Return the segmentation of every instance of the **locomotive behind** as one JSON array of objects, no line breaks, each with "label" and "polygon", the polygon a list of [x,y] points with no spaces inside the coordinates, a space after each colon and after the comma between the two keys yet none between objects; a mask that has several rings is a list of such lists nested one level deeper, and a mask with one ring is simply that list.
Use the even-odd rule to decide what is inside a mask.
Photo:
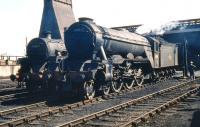
[{"label": "locomotive behind", "polygon": [[[63,75],[62,79],[60,76],[59,86],[62,90],[66,89],[66,90],[75,92],[88,99],[94,98],[96,92],[100,92],[106,95],[111,91],[115,92],[119,92],[123,87],[130,89],[136,85],[142,85],[145,79],[148,79],[152,81],[161,80],[170,77],[175,74],[175,69],[179,66],[178,59],[178,46],[155,38],[147,37],[142,36],[137,34],[126,31],[122,31],[111,29],[106,28],[96,25],[91,19],[87,18],[81,18],[79,22],[72,24],[66,32],[65,30],[65,45],[67,48],[69,54],[67,59],[62,60],[59,72]],[[58,77],[52,77],[48,80],[56,79],[56,83],[58,81]]]},{"label": "locomotive behind", "polygon": [[48,73],[50,71],[55,71],[58,66],[59,62],[56,61],[57,58],[61,56],[63,57],[67,57],[66,54],[67,54],[66,49],[64,42],[64,29],[67,29],[71,24],[75,22],[75,18],[72,9],[72,1],[70,0],[44,0],[44,6],[42,19],[40,28],[39,37],[32,39],[28,44],[26,48],[26,55],[27,57],[20,59],[19,62],[21,67],[19,70],[17,76],[13,75],[11,76],[11,80],[17,80],[19,84],[25,84],[26,88],[27,88],[31,91],[35,90],[35,88],[43,88],[44,86],[44,89],[49,88],[47,81],[46,83],[47,74],[46,69],[48,69]]},{"label": "locomotive behind", "polygon": [[[61,39],[52,39],[50,33],[47,33],[47,37],[45,38],[35,38],[31,40],[27,46],[27,57],[19,59],[19,63],[21,66],[19,71],[17,77],[16,77],[11,76],[13,80],[17,78],[18,81],[25,84],[28,89],[33,90],[33,89],[38,87],[42,87],[48,84],[43,84],[44,82],[43,78],[43,73],[45,69],[46,66],[50,63],[54,63],[56,64],[56,62],[51,62],[56,60],[56,53],[60,53],[66,52],[66,49],[64,43]],[[55,68],[51,68],[53,72],[54,69]],[[52,66],[56,66],[58,65],[50,65]]]}]

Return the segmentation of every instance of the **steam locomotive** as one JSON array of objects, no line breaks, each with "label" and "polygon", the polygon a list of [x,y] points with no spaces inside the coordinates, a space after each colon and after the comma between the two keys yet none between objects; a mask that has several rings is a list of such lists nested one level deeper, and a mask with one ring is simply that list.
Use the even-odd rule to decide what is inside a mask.
[{"label": "steam locomotive", "polygon": [[179,68],[178,55],[178,46],[175,44],[169,43],[163,40],[150,37],[146,37],[133,33],[127,31],[110,29],[99,26],[94,23],[92,19],[86,18],[80,18],[79,22],[77,22],[71,25],[68,30],[65,31],[65,45],[69,53],[67,58],[59,60],[59,69],[54,71],[46,76],[49,83],[53,83],[57,87],[62,90],[66,90],[72,92],[74,92],[87,99],[93,98],[97,92],[107,95],[111,91],[115,92],[119,92],[123,87],[130,89],[135,85],[142,85],[145,79],[153,81],[161,80],[166,78],[171,77],[175,74],[175,69]]},{"label": "steam locomotive", "polygon": [[47,32],[45,38],[35,38],[31,40],[27,46],[27,57],[23,58],[19,60],[19,64],[21,65],[16,78],[13,74],[11,77],[11,81],[12,80],[18,79],[16,80],[20,83],[25,83],[26,88],[30,90],[31,91],[34,89],[38,88],[43,87],[47,88],[43,75],[46,67],[47,66],[50,64],[51,64],[51,68],[47,68],[54,70],[54,68],[58,66],[54,61],[56,61],[57,54],[60,53],[67,55],[66,54],[66,49],[64,43],[61,39],[52,39],[51,37],[51,33]]}]

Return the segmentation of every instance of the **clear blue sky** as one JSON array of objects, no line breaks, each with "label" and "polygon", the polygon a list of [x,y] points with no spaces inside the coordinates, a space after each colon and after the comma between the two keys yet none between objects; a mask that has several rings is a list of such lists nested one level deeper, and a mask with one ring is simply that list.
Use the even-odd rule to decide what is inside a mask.
[{"label": "clear blue sky", "polygon": [[[73,0],[73,7],[75,14],[76,18],[81,17],[89,17],[95,19],[97,24],[109,27],[114,26],[130,25],[143,23],[144,24],[160,24],[158,23],[174,20],[186,19],[195,18],[200,18],[200,0]],[[37,37],[40,25],[42,13],[43,5],[43,0],[1,0],[0,5],[0,33],[1,37],[0,42],[0,54],[6,53],[9,55],[24,55],[25,51],[25,39],[27,36],[30,41],[33,37]]]}]

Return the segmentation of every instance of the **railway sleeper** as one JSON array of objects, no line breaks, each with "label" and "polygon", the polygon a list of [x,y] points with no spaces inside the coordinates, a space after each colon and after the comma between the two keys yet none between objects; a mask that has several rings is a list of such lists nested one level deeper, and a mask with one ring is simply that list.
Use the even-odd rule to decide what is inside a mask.
[{"label": "railway sleeper", "polygon": [[103,121],[103,122],[100,120],[96,120],[94,121],[90,121],[86,123],[86,127],[87,125],[90,126],[106,126],[104,127],[109,126],[107,127],[117,126],[117,124],[112,123],[114,122],[108,121]]}]

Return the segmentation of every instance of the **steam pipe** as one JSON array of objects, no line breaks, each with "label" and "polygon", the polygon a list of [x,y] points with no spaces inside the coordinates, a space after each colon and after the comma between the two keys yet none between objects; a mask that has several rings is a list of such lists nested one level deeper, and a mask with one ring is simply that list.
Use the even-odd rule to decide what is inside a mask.
[{"label": "steam pipe", "polygon": [[104,48],[102,47],[104,46],[100,46],[101,52],[104,59],[104,60],[108,60],[107,59]]},{"label": "steam pipe", "polygon": [[188,65],[187,52],[187,40],[185,38],[184,47],[184,70],[183,75],[184,73],[183,77],[188,77]]}]

